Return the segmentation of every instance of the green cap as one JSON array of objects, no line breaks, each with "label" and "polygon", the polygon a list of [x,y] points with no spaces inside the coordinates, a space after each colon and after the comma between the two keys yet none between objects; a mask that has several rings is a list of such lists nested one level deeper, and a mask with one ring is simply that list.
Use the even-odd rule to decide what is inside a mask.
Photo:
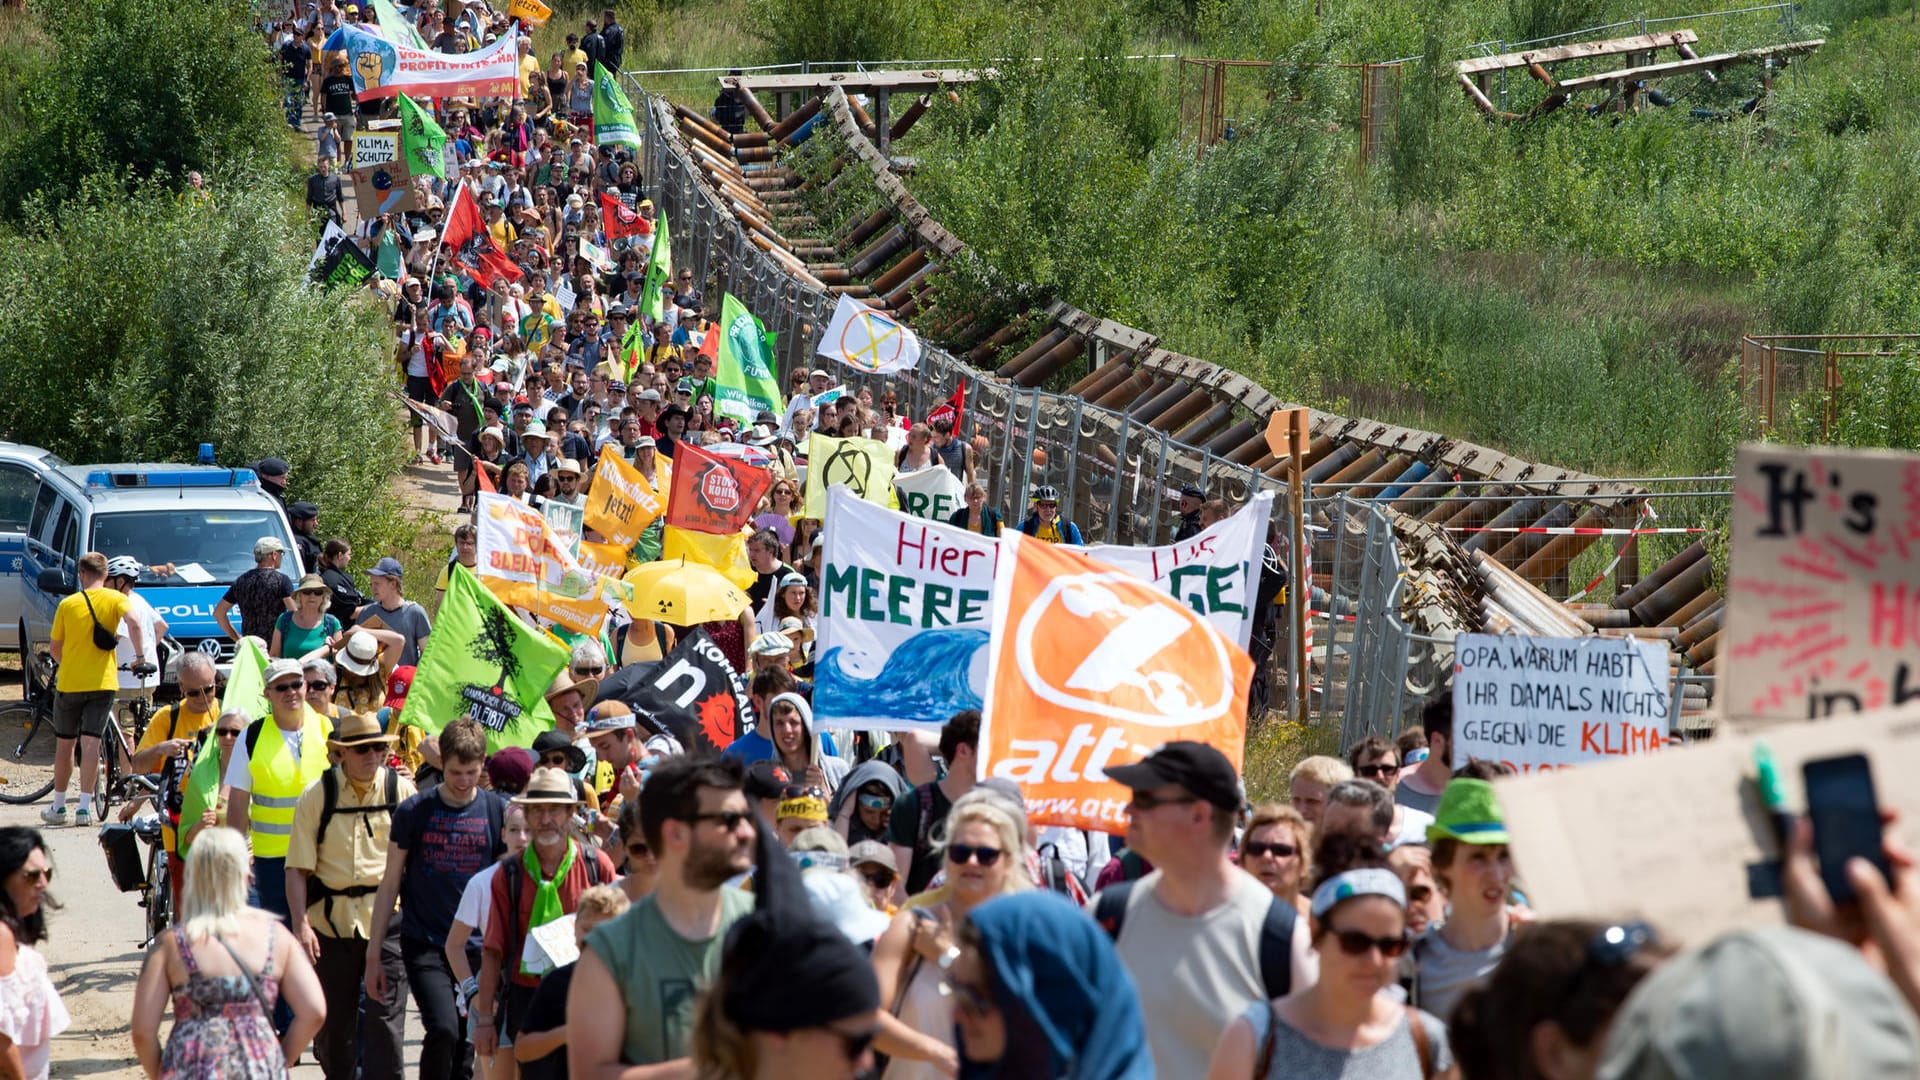
[{"label": "green cap", "polygon": [[1437,808],[1435,821],[1426,829],[1429,844],[1442,837],[1470,844],[1508,844],[1509,838],[1503,812],[1491,784],[1481,780],[1463,778],[1450,781],[1444,790]]}]

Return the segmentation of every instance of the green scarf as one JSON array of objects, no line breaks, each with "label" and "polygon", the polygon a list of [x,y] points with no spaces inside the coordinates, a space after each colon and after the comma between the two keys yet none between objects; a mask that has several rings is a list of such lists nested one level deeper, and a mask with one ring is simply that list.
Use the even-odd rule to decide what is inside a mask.
[{"label": "green scarf", "polygon": [[[574,842],[569,838],[565,856],[552,879],[541,878],[535,846],[530,843],[522,853],[523,867],[530,878],[538,884],[532,905],[528,931],[563,917],[565,912],[558,893],[558,885],[567,875],[574,861],[576,848]],[[522,974],[532,974],[522,960],[520,970]]]}]

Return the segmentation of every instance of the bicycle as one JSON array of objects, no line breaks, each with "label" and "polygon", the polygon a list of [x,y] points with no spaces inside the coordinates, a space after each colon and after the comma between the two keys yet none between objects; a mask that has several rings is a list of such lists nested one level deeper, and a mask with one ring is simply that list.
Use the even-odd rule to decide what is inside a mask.
[{"label": "bicycle", "polygon": [[0,707],[0,802],[18,805],[33,804],[50,793],[53,785],[53,762],[56,744],[52,731],[52,712],[57,662],[43,649],[36,649],[22,637],[22,700]]},{"label": "bicycle", "polygon": [[130,804],[151,800],[157,813],[131,820],[135,836],[147,846],[139,903],[146,911],[145,923],[146,937],[139,946],[144,949],[171,926],[173,918],[169,858],[164,842],[163,831],[167,811],[160,781],[152,776],[137,773],[126,778],[126,787],[145,789],[143,793],[127,800]]}]

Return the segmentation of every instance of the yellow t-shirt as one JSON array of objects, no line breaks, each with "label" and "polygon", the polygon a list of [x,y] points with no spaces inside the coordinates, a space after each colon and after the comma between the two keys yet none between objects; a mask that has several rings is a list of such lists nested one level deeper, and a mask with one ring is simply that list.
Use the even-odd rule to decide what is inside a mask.
[{"label": "yellow t-shirt", "polygon": [[196,714],[184,708],[179,703],[158,709],[150,719],[136,749],[136,754],[173,738],[193,738],[216,720],[220,712],[219,702],[215,698],[207,711]]},{"label": "yellow t-shirt", "polygon": [[106,587],[97,587],[65,597],[57,606],[51,632],[51,640],[62,643],[62,654],[56,678],[56,690],[63,692],[115,691],[119,688],[114,648],[100,649],[94,642],[93,629],[97,617],[98,625],[117,635],[128,606],[127,595]]},{"label": "yellow t-shirt", "polygon": [[1052,522],[1038,527],[1034,538],[1050,543],[1059,544],[1065,542],[1059,522],[1061,520],[1057,518]]},{"label": "yellow t-shirt", "polygon": [[542,67],[538,59],[530,53],[521,57],[519,63],[523,95],[531,90],[533,81],[537,78],[543,78]]}]

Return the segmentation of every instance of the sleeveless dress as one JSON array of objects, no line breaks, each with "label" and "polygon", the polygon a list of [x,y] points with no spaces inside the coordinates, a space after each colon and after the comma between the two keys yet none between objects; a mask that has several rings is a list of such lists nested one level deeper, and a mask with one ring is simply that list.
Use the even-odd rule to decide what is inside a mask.
[{"label": "sleeveless dress", "polygon": [[[172,930],[181,959],[189,974],[186,983],[173,991],[175,1023],[163,1055],[162,1080],[215,1077],[249,1080],[285,1080],[286,1070],[283,1053],[269,1014],[263,1012],[244,975],[205,976],[200,973],[191,945],[181,929]],[[262,994],[270,1004],[278,999],[278,980],[272,969],[279,930],[277,922],[269,928],[266,966],[256,978]]]}]

